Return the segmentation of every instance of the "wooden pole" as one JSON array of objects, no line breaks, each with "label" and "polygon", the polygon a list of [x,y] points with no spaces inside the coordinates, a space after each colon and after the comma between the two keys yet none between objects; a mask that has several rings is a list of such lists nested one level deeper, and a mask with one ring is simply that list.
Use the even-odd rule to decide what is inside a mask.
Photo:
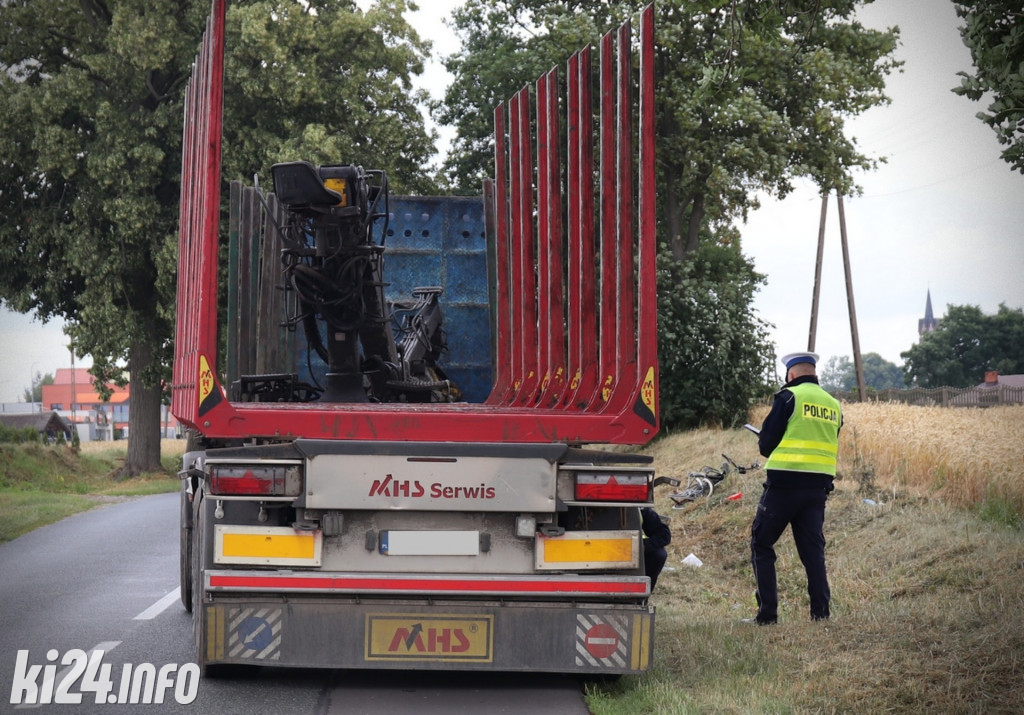
[{"label": "wooden pole", "polygon": [[841,194],[837,194],[837,200],[840,225],[840,231],[849,313],[855,369],[856,373],[859,399],[862,403],[866,400],[866,392],[861,354],[860,349],[849,256],[844,208]]},{"label": "wooden pole", "polygon": [[821,277],[825,229],[827,212],[827,200],[830,192],[826,192],[822,197],[816,260],[815,269],[808,346],[808,351],[813,352],[815,348]]}]

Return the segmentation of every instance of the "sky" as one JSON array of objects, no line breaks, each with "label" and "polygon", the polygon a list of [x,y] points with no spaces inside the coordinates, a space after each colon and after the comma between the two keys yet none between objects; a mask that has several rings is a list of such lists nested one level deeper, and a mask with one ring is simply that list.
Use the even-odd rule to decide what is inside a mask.
[{"label": "sky", "polygon": [[[902,44],[896,56],[905,62],[902,73],[886,80],[891,105],[874,108],[847,124],[863,152],[888,159],[877,171],[856,176],[864,194],[844,199],[852,280],[861,354],[876,352],[889,361],[902,366],[901,354],[918,341],[917,322],[923,317],[929,289],[936,317],[942,317],[948,305],[974,305],[993,315],[1002,302],[1012,309],[1024,306],[1024,178],[999,157],[1001,147],[992,131],[975,116],[986,104],[972,102],[949,91],[960,83],[957,71],[972,71],[970,53],[961,40],[953,4],[945,0],[879,0],[858,15],[866,27],[900,26]],[[762,318],[776,326],[773,335],[779,354],[807,349],[821,204],[816,188],[806,184],[783,201],[767,200],[742,228],[744,250],[768,280],[754,304]],[[823,358],[854,355],[842,257],[837,200],[833,193],[828,206],[816,348]]]},{"label": "sky", "polygon": [[[849,131],[865,154],[888,157],[878,170],[855,176],[864,194],[844,199],[855,309],[861,354],[875,352],[899,366],[904,362],[900,355],[917,341],[917,322],[923,315],[929,289],[936,317],[942,317],[948,305],[975,305],[991,315],[1002,303],[1012,308],[1024,307],[1024,178],[1001,159],[996,135],[974,115],[986,107],[950,92],[959,82],[956,72],[972,70],[970,54],[961,41],[953,5],[946,0],[878,0],[860,11],[861,22],[872,28],[901,27],[901,44],[896,56],[905,62],[902,73],[889,76],[886,89],[893,102],[847,122]],[[743,249],[767,280],[754,302],[760,318],[775,326],[770,333],[778,354],[807,349],[821,202],[815,187],[804,182],[786,200],[762,199],[762,206],[741,226]],[[0,307],[0,403],[21,401],[32,375],[72,366],[68,343],[58,320],[46,324]],[[816,348],[822,359],[853,354],[835,194],[828,204]],[[438,58],[458,51],[458,43],[443,21],[458,0],[420,0],[422,9],[409,18],[422,36],[433,41]],[[418,84],[440,98],[450,78],[437,62],[429,64]],[[87,358],[75,360],[78,367],[91,364]],[[450,134],[441,133],[443,149]]]}]

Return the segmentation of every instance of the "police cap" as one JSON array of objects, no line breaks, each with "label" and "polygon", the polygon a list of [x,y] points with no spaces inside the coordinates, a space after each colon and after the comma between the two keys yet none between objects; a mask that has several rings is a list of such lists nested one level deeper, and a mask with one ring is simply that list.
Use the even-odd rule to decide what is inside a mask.
[{"label": "police cap", "polygon": [[815,365],[819,359],[819,355],[812,352],[797,352],[784,355],[781,360],[788,370],[795,365],[801,363],[808,363]]}]

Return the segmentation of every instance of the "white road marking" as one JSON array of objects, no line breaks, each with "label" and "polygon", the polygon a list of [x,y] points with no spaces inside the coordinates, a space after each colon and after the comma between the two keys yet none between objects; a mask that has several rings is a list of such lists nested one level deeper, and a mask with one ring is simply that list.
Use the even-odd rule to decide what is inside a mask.
[{"label": "white road marking", "polygon": [[133,620],[151,620],[166,610],[169,606],[180,598],[180,587],[177,587],[142,612],[135,616]]}]

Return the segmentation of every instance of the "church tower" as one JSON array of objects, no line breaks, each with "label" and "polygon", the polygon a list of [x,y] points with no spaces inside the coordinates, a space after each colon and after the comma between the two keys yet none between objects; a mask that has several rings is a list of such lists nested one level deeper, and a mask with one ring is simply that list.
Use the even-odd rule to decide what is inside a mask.
[{"label": "church tower", "polygon": [[918,327],[919,337],[922,337],[925,333],[933,331],[938,327],[938,320],[934,318],[930,292],[929,288],[927,295],[925,314],[924,318],[918,321]]}]

